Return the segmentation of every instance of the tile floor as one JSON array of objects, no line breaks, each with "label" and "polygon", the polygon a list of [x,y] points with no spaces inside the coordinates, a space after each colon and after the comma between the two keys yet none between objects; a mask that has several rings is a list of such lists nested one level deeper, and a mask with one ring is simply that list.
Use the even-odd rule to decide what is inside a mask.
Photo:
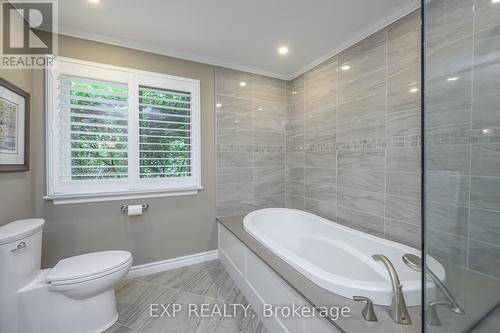
[{"label": "tile floor", "polygon": [[[243,309],[239,308],[235,317],[227,317],[215,316],[208,318],[193,316],[188,316],[188,304],[208,304],[211,310],[217,305],[222,308],[224,304],[239,304],[248,305],[248,302],[218,260],[189,266],[168,271],[122,281],[116,288],[117,305],[119,316],[118,322],[104,333],[162,333],[166,332],[187,333],[193,332],[200,333],[219,332],[230,333],[234,332],[249,333],[267,333],[266,329],[250,307],[245,317]],[[164,316],[157,318],[150,316],[150,304],[162,304],[166,306],[174,303],[181,304],[182,310],[173,317]],[[158,313],[162,312],[161,306]]]}]

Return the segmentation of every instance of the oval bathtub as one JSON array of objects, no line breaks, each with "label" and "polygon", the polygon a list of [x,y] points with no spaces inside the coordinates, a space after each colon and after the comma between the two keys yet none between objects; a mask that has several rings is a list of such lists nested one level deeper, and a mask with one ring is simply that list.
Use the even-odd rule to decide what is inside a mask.
[{"label": "oval bathtub", "polygon": [[[314,283],[336,294],[350,298],[357,295],[369,297],[376,305],[390,305],[392,292],[388,271],[382,263],[372,259],[373,254],[382,254],[389,258],[394,266],[403,285],[403,290],[408,307],[421,304],[421,273],[415,271],[406,266],[402,260],[402,256],[406,253],[412,253],[420,256],[420,251],[408,246],[374,236],[349,228],[304,211],[279,208],[271,208],[254,211],[244,217],[244,229],[266,247]],[[427,257],[428,264],[440,279],[444,280],[445,272],[442,266],[434,259]]]}]

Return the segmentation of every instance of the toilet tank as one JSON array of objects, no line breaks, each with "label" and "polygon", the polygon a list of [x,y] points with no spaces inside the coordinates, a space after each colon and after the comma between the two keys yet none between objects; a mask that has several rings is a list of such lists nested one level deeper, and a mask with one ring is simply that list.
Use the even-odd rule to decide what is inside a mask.
[{"label": "toilet tank", "polygon": [[44,219],[26,219],[12,222],[6,225],[0,227],[0,333],[5,333],[16,332],[16,328],[11,326],[17,322],[17,310],[18,290],[33,280],[38,273],[41,267],[42,230],[44,223]]}]

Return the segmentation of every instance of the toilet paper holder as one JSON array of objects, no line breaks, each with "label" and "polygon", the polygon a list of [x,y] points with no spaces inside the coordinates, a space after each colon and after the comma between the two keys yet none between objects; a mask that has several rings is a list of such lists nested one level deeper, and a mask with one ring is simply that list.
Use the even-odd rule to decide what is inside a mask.
[{"label": "toilet paper holder", "polygon": [[[121,211],[124,212],[128,212],[128,205],[122,205],[121,207]],[[149,204],[145,203],[146,204],[142,204],[142,209],[144,210],[149,208]]]}]

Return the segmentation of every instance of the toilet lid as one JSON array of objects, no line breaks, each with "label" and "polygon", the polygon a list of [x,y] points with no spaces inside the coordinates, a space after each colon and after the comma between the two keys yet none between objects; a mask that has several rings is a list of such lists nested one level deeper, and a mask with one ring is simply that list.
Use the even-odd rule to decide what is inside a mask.
[{"label": "toilet lid", "polygon": [[109,271],[131,260],[132,257],[130,253],[126,251],[104,251],[100,252],[90,253],[64,259],[59,261],[54,268],[50,270],[45,279],[48,282],[59,281],[63,281],[89,277]]}]

